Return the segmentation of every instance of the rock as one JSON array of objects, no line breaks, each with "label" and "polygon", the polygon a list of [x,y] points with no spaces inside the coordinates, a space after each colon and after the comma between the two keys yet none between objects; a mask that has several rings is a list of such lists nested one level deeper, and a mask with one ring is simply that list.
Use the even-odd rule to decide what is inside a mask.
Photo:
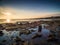
[{"label": "rock", "polygon": [[0,32],[0,36],[3,36],[4,34],[1,30]]},{"label": "rock", "polygon": [[36,34],[31,38],[34,39],[38,37],[41,37],[43,35],[36,33],[38,34]]}]

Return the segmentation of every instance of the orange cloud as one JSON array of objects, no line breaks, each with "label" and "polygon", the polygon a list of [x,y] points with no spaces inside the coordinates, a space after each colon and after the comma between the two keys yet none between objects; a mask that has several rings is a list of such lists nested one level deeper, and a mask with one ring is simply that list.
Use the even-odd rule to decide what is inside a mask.
[{"label": "orange cloud", "polygon": [[[28,10],[24,10],[22,9],[18,10],[8,7],[3,7],[5,8],[0,7],[1,11],[0,12],[3,14],[0,14],[0,19],[8,19],[6,18],[13,19],[20,19],[33,18],[40,18],[44,17],[55,16],[52,14],[59,14],[59,12],[39,12]],[[7,16],[10,12],[11,14],[8,16]]]}]

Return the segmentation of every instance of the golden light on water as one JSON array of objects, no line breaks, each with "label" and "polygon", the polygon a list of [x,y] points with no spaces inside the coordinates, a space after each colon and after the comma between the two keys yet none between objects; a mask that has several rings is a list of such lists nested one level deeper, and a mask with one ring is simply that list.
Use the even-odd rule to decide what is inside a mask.
[{"label": "golden light on water", "polygon": [[10,19],[6,19],[6,22],[9,23],[10,23],[11,20]]}]

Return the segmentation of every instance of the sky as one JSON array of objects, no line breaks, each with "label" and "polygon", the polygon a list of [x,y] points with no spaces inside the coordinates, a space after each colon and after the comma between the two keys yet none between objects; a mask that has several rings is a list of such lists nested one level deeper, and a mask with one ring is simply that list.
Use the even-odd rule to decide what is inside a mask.
[{"label": "sky", "polygon": [[0,19],[7,19],[5,18],[13,19],[20,19],[33,18],[40,18],[47,17],[56,16],[60,16],[60,1],[58,0],[0,0],[0,11],[1,9],[0,14]]}]

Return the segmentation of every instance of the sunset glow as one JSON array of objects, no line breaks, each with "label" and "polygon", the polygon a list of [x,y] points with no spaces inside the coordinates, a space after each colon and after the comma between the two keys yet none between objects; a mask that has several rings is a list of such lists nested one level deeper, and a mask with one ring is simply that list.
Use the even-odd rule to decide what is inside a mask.
[{"label": "sunset glow", "polygon": [[8,16],[9,15],[11,15],[11,13],[9,12],[4,12],[4,14]]},{"label": "sunset glow", "polygon": [[0,45],[60,45],[60,0],[0,0]]},{"label": "sunset glow", "polygon": [[[9,7],[9,9],[7,7],[4,7],[4,8],[2,7],[2,9],[4,9],[5,11],[1,11],[1,12],[4,12],[2,13],[4,15],[0,16],[0,19],[26,19],[26,18],[42,18],[42,17],[55,16],[60,13],[59,12],[37,12],[37,11],[31,11],[31,10],[30,11],[28,10],[19,9],[19,10],[15,9]],[[4,9],[4,8],[7,8],[7,9]],[[54,15],[54,14],[56,14]],[[7,10],[8,10],[8,11]]]},{"label": "sunset glow", "polygon": [[11,20],[10,19],[6,19],[6,22],[9,23],[10,23]]},{"label": "sunset glow", "polygon": [[60,16],[60,12],[59,1],[58,3],[51,1],[53,2],[48,1],[48,2],[43,1],[39,1],[35,2],[34,0],[34,2],[30,1],[24,1],[24,4],[22,0],[22,3],[21,1],[17,1],[17,0],[13,2],[12,0],[10,1],[6,0],[8,1],[3,0],[5,1],[1,1],[3,2],[3,6],[0,6],[0,11],[1,9],[0,14],[0,19],[25,19],[29,18],[27,19],[32,18],[41,18],[45,17],[43,18],[47,17],[56,16]]}]

